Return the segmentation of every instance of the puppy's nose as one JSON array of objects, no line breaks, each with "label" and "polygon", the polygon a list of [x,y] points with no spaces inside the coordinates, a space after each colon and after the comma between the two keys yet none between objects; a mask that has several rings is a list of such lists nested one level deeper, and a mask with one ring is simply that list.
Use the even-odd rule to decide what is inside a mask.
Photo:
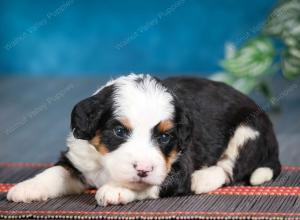
[{"label": "puppy's nose", "polygon": [[153,172],[153,166],[144,164],[136,163],[134,163],[133,166],[137,172],[137,176],[141,177],[142,178],[147,177],[152,170]]}]

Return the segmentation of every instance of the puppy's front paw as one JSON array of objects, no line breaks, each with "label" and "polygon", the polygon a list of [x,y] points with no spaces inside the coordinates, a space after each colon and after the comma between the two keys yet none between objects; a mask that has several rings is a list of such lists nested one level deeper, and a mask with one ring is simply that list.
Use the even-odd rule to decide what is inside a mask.
[{"label": "puppy's front paw", "polygon": [[226,174],[222,168],[217,166],[211,166],[213,167],[204,168],[200,170],[195,171],[192,175],[192,179],[191,190],[197,194],[206,193],[213,191],[221,187],[225,184],[226,180]]},{"label": "puppy's front paw", "polygon": [[7,199],[14,202],[25,202],[27,203],[35,201],[44,201],[48,199],[49,198],[49,194],[47,190],[42,186],[38,185],[34,180],[27,180],[25,181],[20,183],[16,185],[10,189],[7,195]]},{"label": "puppy's front paw", "polygon": [[126,204],[135,200],[136,198],[136,193],[126,188],[111,185],[107,184],[105,185],[104,185],[99,189],[98,189],[95,197],[97,201],[97,203],[101,206],[106,206],[110,204],[113,205]]}]

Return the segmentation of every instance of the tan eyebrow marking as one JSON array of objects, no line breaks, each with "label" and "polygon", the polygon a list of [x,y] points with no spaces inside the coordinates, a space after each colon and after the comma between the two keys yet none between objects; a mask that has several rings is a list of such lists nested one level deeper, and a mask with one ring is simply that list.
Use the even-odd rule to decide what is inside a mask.
[{"label": "tan eyebrow marking", "polygon": [[173,124],[172,120],[164,120],[160,122],[158,128],[161,133],[163,133],[169,130],[174,127],[174,122]]},{"label": "tan eyebrow marking", "polygon": [[119,120],[123,126],[129,130],[132,130],[132,126],[129,120],[130,119],[124,118],[123,118]]}]

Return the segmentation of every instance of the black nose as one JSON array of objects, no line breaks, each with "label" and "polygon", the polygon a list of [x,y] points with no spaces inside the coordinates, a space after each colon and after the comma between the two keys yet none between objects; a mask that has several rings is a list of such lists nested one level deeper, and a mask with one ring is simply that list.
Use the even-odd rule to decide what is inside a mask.
[{"label": "black nose", "polygon": [[150,171],[142,170],[137,170],[137,175],[142,178],[147,177],[149,172]]}]

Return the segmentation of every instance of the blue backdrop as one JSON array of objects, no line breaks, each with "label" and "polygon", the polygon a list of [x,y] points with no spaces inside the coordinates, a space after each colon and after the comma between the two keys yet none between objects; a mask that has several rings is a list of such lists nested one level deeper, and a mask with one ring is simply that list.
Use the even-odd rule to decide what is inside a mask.
[{"label": "blue backdrop", "polygon": [[272,0],[253,0],[249,1],[231,0],[163,0],[142,1],[138,0],[124,1],[64,0],[0,0],[0,74],[30,74],[34,75],[53,74],[117,74],[129,72],[149,72],[158,74],[173,73],[207,73],[219,70],[219,62],[224,53],[224,43],[228,41],[240,44],[250,36],[257,32],[262,22],[270,12],[276,1]]}]

